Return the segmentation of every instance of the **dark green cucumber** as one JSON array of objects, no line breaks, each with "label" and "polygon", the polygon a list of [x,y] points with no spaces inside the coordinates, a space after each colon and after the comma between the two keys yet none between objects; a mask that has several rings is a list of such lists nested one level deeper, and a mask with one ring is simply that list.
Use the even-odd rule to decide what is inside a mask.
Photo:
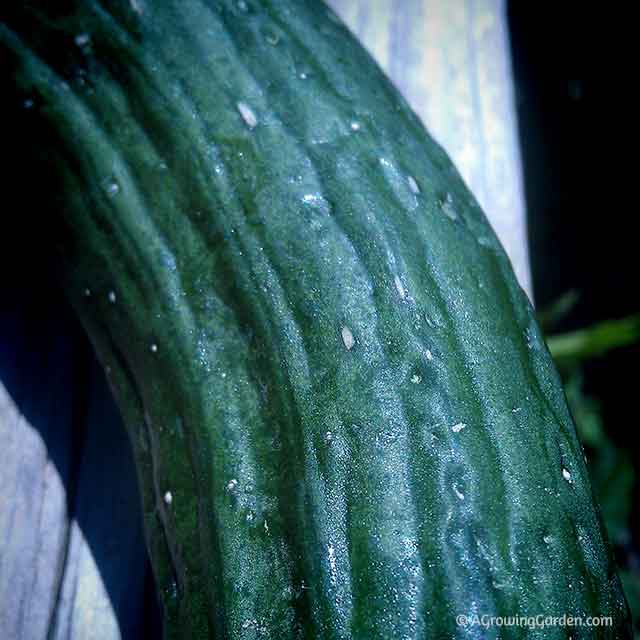
[{"label": "dark green cucumber", "polygon": [[1,8],[0,49],[20,113],[17,119],[33,155],[32,179],[46,185],[61,249],[64,284],[102,360],[130,431],[142,487],[148,544],[165,610],[167,638],[377,638],[526,637],[526,628],[458,628],[455,616],[611,616],[611,626],[568,630],[558,625],[532,632],[531,638],[630,638],[627,607],[592,495],[581,450],[558,378],[528,303],[488,222],[452,165],[365,51],[320,1],[70,0],[62,3],[29,2]]}]

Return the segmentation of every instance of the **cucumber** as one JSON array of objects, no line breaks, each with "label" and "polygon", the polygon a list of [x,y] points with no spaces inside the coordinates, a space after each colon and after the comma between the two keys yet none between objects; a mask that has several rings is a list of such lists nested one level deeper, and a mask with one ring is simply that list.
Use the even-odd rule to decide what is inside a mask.
[{"label": "cucumber", "polygon": [[[522,630],[456,626],[456,616],[610,616],[610,626],[569,630],[572,637],[631,638],[628,610],[558,377],[529,304],[494,233],[451,162],[362,47],[326,6],[314,0],[70,2],[54,8],[40,1],[0,9],[4,79],[21,107],[17,122],[32,158],[29,179],[46,185],[63,284],[96,349],[129,429],[142,491],[147,542],[164,608],[166,638],[377,638],[520,637]],[[534,637],[567,638],[567,628],[554,625]]]}]

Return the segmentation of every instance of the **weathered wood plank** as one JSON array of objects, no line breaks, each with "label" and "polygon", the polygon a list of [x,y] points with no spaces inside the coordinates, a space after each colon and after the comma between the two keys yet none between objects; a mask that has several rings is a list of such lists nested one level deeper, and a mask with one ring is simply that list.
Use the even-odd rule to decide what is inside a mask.
[{"label": "weathered wood plank", "polygon": [[70,360],[71,350],[68,333],[59,332],[60,326],[49,336],[50,344],[44,345],[32,339],[26,314],[5,312],[2,316],[0,343],[0,440],[3,444],[0,456],[0,638],[46,638],[56,604],[59,578],[63,569],[70,523],[65,482],[71,476],[71,447],[59,441],[55,435],[68,433],[72,424],[71,394],[65,391],[65,376],[56,376],[56,367]]},{"label": "weathered wood plank", "polygon": [[526,221],[509,44],[504,0],[404,0],[400,3],[389,0],[330,0],[331,5],[357,35],[388,74],[438,142],[446,149],[485,211],[509,255],[520,283],[531,297],[531,282],[527,246]]},{"label": "weathered wood plank", "polygon": [[142,637],[146,622],[141,614],[144,604],[147,567],[134,469],[126,434],[105,382],[78,324],[73,321],[63,302],[48,301],[41,305],[35,293],[33,300],[15,300],[16,308],[0,308],[0,443],[0,617],[0,637],[4,640],[61,640],[69,638],[107,640]]},{"label": "weathered wood plank", "polygon": [[69,538],[67,559],[60,590],[59,606],[62,613],[57,619],[52,640],[79,638],[86,640],[105,640],[143,637],[144,621],[141,615],[147,567],[134,465],[125,431],[97,363],[94,360],[88,386],[89,394],[86,422],[88,427],[80,461],[76,492],[74,516]]}]

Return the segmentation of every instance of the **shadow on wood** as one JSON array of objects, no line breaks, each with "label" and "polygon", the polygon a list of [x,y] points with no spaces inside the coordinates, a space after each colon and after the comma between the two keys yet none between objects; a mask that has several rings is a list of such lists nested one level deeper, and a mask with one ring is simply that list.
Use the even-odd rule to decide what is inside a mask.
[{"label": "shadow on wood", "polygon": [[100,639],[161,637],[159,614],[152,577],[144,545],[139,496],[129,442],[111,395],[85,335],[53,283],[40,283],[36,290],[32,280],[19,287],[14,279],[12,288],[0,290],[0,440],[0,486],[3,492],[0,501],[0,634],[4,640],[58,638]]}]

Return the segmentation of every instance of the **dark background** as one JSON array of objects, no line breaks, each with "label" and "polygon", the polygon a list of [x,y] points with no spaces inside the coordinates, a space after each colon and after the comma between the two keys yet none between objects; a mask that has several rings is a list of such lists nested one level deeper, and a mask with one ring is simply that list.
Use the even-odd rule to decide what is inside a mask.
[{"label": "dark background", "polygon": [[[528,231],[536,308],[544,310],[569,291],[575,291],[576,301],[570,311],[552,328],[554,332],[572,330],[639,312],[638,282],[640,249],[636,229],[638,202],[634,192],[639,180],[634,171],[638,164],[633,140],[636,82],[634,21],[622,3],[605,4],[577,2],[545,3],[511,0],[508,11],[528,219]],[[587,402],[595,403],[606,438],[585,445],[596,492],[600,500],[630,603],[635,611],[636,635],[640,602],[640,518],[639,449],[634,445],[638,426],[635,407],[639,379],[640,345],[636,343],[582,363],[580,373]],[[630,473],[634,475],[632,492],[624,491],[624,479]],[[604,462],[604,454],[617,456],[617,462]],[[582,405],[572,407],[578,419]],[[630,501],[624,505],[613,504],[615,500]],[[565,380],[575,373],[563,371]],[[625,510],[623,521],[615,517]]]},{"label": "dark background", "polygon": [[617,4],[609,7],[581,2],[543,3],[514,0],[507,3],[528,215],[530,246],[536,303],[543,308],[571,288],[578,289],[581,295],[575,311],[568,320],[567,327],[585,320],[617,316],[637,311],[640,307],[637,295],[638,259],[637,235],[630,228],[638,208],[633,195],[633,182],[626,182],[637,162],[631,137],[631,113],[635,106],[635,82],[638,74],[631,69],[631,40],[627,33],[634,21]]}]

